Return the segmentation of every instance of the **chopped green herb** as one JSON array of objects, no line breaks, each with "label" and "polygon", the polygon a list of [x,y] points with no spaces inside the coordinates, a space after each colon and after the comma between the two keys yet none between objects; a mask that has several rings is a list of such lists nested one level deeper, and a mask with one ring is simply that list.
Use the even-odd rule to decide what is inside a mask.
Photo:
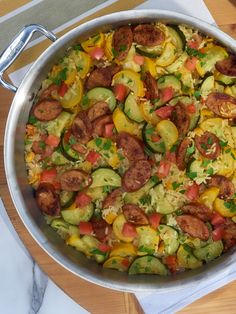
[{"label": "chopped green herb", "polygon": [[185,194],[186,190],[182,189],[184,190],[180,190],[179,193],[184,194]]},{"label": "chopped green herb", "polygon": [[235,155],[231,152],[231,156],[235,161],[236,159]]},{"label": "chopped green herb", "polygon": [[183,184],[181,183],[179,183],[175,181],[175,182],[172,183],[173,190],[175,190]]},{"label": "chopped green herb", "polygon": [[208,166],[211,161],[209,160],[204,160],[201,164],[202,167],[204,167]]},{"label": "chopped green herb", "polygon": [[231,213],[232,211],[232,213],[236,212],[236,205],[234,201],[235,200],[230,200],[226,202],[224,202],[224,206],[230,210]]},{"label": "chopped green herb", "polygon": [[195,91],[193,94],[194,97],[198,99],[201,97],[201,92],[199,91]]},{"label": "chopped green herb", "polygon": [[119,160],[124,160],[126,158],[119,152],[117,153]]},{"label": "chopped green herb", "polygon": [[192,251],[190,246],[185,243],[183,245],[184,250],[188,252],[189,253],[193,252]]},{"label": "chopped green herb", "polygon": [[37,123],[38,121],[38,119],[32,115],[30,115],[28,120],[28,124],[29,123],[33,125]]},{"label": "chopped green herb", "polygon": [[109,139],[104,143],[103,148],[103,150],[109,150],[110,149],[112,145],[112,141]]},{"label": "chopped green herb", "polygon": [[201,61],[200,64],[202,68],[206,63],[207,62]]},{"label": "chopped green herb", "polygon": [[166,150],[165,144],[166,143],[162,142],[158,145],[160,145],[161,151],[162,149],[165,154]]},{"label": "chopped green herb", "polygon": [[178,147],[178,144],[174,144],[170,149],[171,154],[172,153],[176,151]]},{"label": "chopped green herb", "polygon": [[117,57],[119,53],[120,52],[116,51],[113,47],[112,49],[112,53],[114,57]]},{"label": "chopped green herb", "polygon": [[150,128],[146,129],[145,133],[148,134],[153,134],[154,130],[155,132],[155,127]]},{"label": "chopped green herb", "polygon": [[43,149],[45,149],[46,145],[47,144],[43,141],[39,141],[39,147]]},{"label": "chopped green herb", "polygon": [[76,144],[76,140],[74,136],[70,136],[69,140],[69,144],[72,145]]},{"label": "chopped green herb", "polygon": [[180,216],[184,213],[179,209],[175,211],[175,214],[178,216]]},{"label": "chopped green herb", "polygon": [[67,68],[62,69],[60,72],[59,72],[55,78],[52,78],[54,83],[57,85],[61,85],[62,82],[66,80],[67,76],[66,73],[67,75]]},{"label": "chopped green herb", "polygon": [[180,80],[182,76],[182,73],[176,73],[176,75],[175,75],[178,80]]},{"label": "chopped green herb", "polygon": [[186,51],[189,56],[194,56],[200,58],[204,58],[206,55],[206,53],[202,53],[202,52],[198,50],[193,48],[188,47],[187,46]]},{"label": "chopped green herb", "polygon": [[88,107],[89,103],[89,99],[87,95],[84,95],[82,99],[81,105],[83,108],[84,109]]},{"label": "chopped green herb", "polygon": [[106,252],[102,252],[102,251],[96,248],[93,249],[92,250],[91,248],[90,253],[96,255],[100,255],[105,256],[106,254]]},{"label": "chopped green herb", "polygon": [[24,141],[25,145],[28,145],[32,144],[32,141],[27,139]]},{"label": "chopped green herb", "polygon": [[154,252],[154,250],[150,248],[146,247],[142,245],[142,247],[141,245],[138,249],[139,252],[144,252],[150,255],[152,255]]},{"label": "chopped green herb", "polygon": [[155,175],[153,176],[151,176],[150,180],[155,184],[157,184],[159,182],[159,178]]},{"label": "chopped green herb", "polygon": [[83,70],[83,67],[80,65],[77,66],[77,71],[79,72]]},{"label": "chopped green herb", "polygon": [[201,143],[200,145],[202,149],[203,148],[205,150],[209,149],[208,148],[206,144],[205,143]]},{"label": "chopped green herb", "polygon": [[96,146],[99,147],[101,146],[102,142],[103,142],[101,138],[97,137],[99,138],[95,138],[94,141]]},{"label": "chopped green herb", "polygon": [[81,45],[79,44],[78,44],[74,46],[73,47],[74,50],[79,50],[79,51],[83,50]]},{"label": "chopped green herb", "polygon": [[219,143],[221,147],[223,147],[227,146],[228,142],[227,141],[225,142],[221,140],[220,139]]},{"label": "chopped green herb", "polygon": [[231,149],[229,148],[225,150],[225,153],[231,153]]},{"label": "chopped green herb", "polygon": [[127,45],[121,45],[119,48],[119,50],[120,52],[125,51],[126,51],[127,47]]},{"label": "chopped green herb", "polygon": [[190,177],[188,178],[193,179],[197,177],[197,172],[190,172],[186,173],[187,177]]},{"label": "chopped green herb", "polygon": [[186,156],[189,156],[193,154],[195,150],[195,148],[194,141],[191,146],[187,148],[186,154],[188,155]]},{"label": "chopped green herb", "polygon": [[153,108],[152,107],[149,111],[150,114],[154,112],[156,110]]},{"label": "chopped green herb", "polygon": [[213,175],[214,171],[212,167],[211,167],[209,168],[208,168],[206,172],[208,173],[206,174]]},{"label": "chopped green herb", "polygon": [[144,204],[149,205],[151,202],[151,196],[149,195],[146,195],[142,196],[139,200],[139,201],[142,205],[146,205]]},{"label": "chopped green herb", "polygon": [[111,187],[109,186],[103,186],[103,192],[106,193],[110,193],[111,191]]}]

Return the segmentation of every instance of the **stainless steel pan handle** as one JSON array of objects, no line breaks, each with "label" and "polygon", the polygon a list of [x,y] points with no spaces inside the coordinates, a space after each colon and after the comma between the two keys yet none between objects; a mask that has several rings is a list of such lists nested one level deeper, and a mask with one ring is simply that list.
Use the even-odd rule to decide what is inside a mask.
[{"label": "stainless steel pan handle", "polygon": [[0,56],[0,83],[3,87],[12,91],[15,92],[17,91],[17,87],[16,87],[10,83],[5,81],[3,78],[4,73],[10,66],[24,49],[30,40],[32,36],[35,32],[37,32],[41,33],[54,42],[57,38],[51,31],[47,30],[44,26],[37,24],[29,24],[24,27],[13,39],[10,44],[3,52]]}]

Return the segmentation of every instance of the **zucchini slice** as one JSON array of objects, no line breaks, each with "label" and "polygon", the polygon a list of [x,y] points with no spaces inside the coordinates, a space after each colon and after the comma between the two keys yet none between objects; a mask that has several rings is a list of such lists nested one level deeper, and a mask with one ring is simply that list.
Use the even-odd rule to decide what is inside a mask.
[{"label": "zucchini slice", "polygon": [[121,186],[121,178],[114,170],[107,168],[100,168],[98,169],[97,169],[91,174],[93,181],[90,187],[91,188],[101,187],[106,186],[118,187]]},{"label": "zucchini slice", "polygon": [[203,261],[208,262],[220,256],[223,251],[224,246],[223,245],[222,241],[221,240],[209,244],[204,247],[193,250],[193,254],[200,260],[205,260]]},{"label": "zucchini slice", "polygon": [[64,111],[60,113],[60,114],[57,118],[48,122],[46,128],[48,134],[54,135],[58,137],[61,137],[63,131],[66,126],[70,124],[73,116],[71,113]]},{"label": "zucchini slice", "polygon": [[174,228],[166,225],[160,225],[158,228],[159,233],[160,231],[160,237],[161,239],[164,243],[164,250],[167,255],[173,255],[177,250],[179,246],[178,233]]},{"label": "zucchini slice", "polygon": [[168,214],[173,213],[176,209],[167,199],[165,193],[166,195],[166,192],[162,184],[157,184],[153,189],[153,201],[155,202],[156,210],[159,213],[167,215]]},{"label": "zucchini slice", "polygon": [[213,75],[208,76],[204,81],[203,79],[203,81],[200,88],[201,95],[203,98],[207,98],[208,95],[214,90],[214,86],[215,80]]},{"label": "zucchini slice", "polygon": [[158,88],[161,90],[167,87],[172,87],[175,96],[181,94],[181,82],[173,75],[164,75],[159,78],[157,82]]},{"label": "zucchini slice", "polygon": [[177,253],[177,257],[178,265],[181,267],[188,269],[194,269],[198,268],[202,266],[202,261],[198,260],[193,254],[190,247],[186,245],[181,245],[178,250]]},{"label": "zucchini slice", "polygon": [[221,73],[217,71],[215,71],[214,76],[216,81],[220,83],[220,84],[227,85],[231,86],[232,85],[236,83],[236,77],[228,76]]},{"label": "zucchini slice", "polygon": [[79,230],[77,226],[74,226],[66,222],[62,219],[60,218],[56,218],[58,219],[53,219],[50,225],[51,225],[52,228],[56,230],[59,235],[64,239],[65,239],[69,236],[70,236],[74,235],[79,236]]},{"label": "zucchini slice", "polygon": [[169,120],[162,120],[157,124],[156,129],[156,130],[161,137],[165,144],[166,149],[168,150],[177,142],[179,135],[178,129],[176,127],[174,123]]},{"label": "zucchini slice", "polygon": [[155,126],[154,128],[151,124],[147,123],[143,128],[143,132],[142,133],[144,142],[148,149],[149,149],[154,153],[164,153],[166,150],[165,144],[163,140],[161,139],[158,141],[157,142],[153,141],[153,135],[155,135],[156,131]]},{"label": "zucchini slice", "polygon": [[186,43],[186,39],[182,31],[181,31],[177,25],[170,25],[168,26],[167,27],[168,31],[171,38],[171,41],[179,51],[183,51],[185,48]]},{"label": "zucchini slice", "polygon": [[164,276],[168,274],[168,271],[164,264],[157,258],[153,256],[146,255],[146,256],[139,257],[134,260],[129,269],[129,275],[144,274],[153,274],[160,275]]},{"label": "zucchini slice", "polygon": [[114,95],[112,91],[106,88],[102,87],[96,87],[88,91],[86,95],[88,99],[90,104],[100,101],[104,101],[108,104],[111,111],[112,111],[115,109],[116,105],[116,100]]},{"label": "zucchini slice", "polygon": [[141,227],[137,227],[136,230],[138,234],[137,243],[138,241],[138,249],[137,254],[142,256],[143,255],[153,255],[155,251],[158,246],[159,242],[159,237],[156,230],[155,230],[149,226],[139,226]]},{"label": "zucchini slice", "polygon": [[92,203],[89,204],[89,205],[80,208],[75,206],[74,208],[66,209],[61,211],[61,214],[64,220],[69,223],[73,225],[77,225],[82,221],[89,221],[92,216],[94,211],[94,207]]},{"label": "zucchini slice", "polygon": [[185,50],[172,64],[167,67],[166,66],[166,70],[170,73],[175,73],[179,71],[184,65],[184,64],[188,57],[188,55]]},{"label": "zucchini slice", "polygon": [[71,144],[67,142],[65,138],[66,137],[66,133],[65,131],[62,135],[61,145],[63,154],[65,157],[72,161],[75,161],[79,160],[80,156],[78,152],[72,149]]},{"label": "zucchini slice", "polygon": [[59,166],[64,165],[71,162],[69,161],[71,160],[69,160],[60,152],[56,150],[57,151],[54,151],[50,157],[50,160],[54,165]]},{"label": "zucchini slice", "polygon": [[124,112],[130,119],[135,121],[136,122],[140,123],[140,122],[144,121],[144,119],[141,110],[139,106],[137,97],[132,93],[130,93],[127,97],[125,101],[124,108]]},{"label": "zucchini slice", "polygon": [[161,55],[162,51],[163,51],[163,47],[162,45],[158,45],[151,47],[144,46],[140,45],[137,45],[136,48],[135,47],[137,53],[143,56],[151,58],[155,58]]},{"label": "zucchini slice", "polygon": [[62,208],[66,208],[70,207],[73,203],[76,195],[76,193],[72,191],[67,191],[61,190],[60,194],[59,195],[60,204]]}]

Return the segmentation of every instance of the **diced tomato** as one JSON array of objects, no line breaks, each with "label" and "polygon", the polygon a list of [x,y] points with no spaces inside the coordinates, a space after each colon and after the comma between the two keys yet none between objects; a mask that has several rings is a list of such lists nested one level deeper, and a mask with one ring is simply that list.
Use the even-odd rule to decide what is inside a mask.
[{"label": "diced tomato", "polygon": [[177,266],[177,260],[176,256],[167,256],[165,259],[166,264],[172,273],[176,272]]},{"label": "diced tomato", "polygon": [[79,192],[76,197],[75,201],[76,205],[78,205],[80,207],[84,207],[90,204],[92,200],[92,198],[90,196],[83,192]]},{"label": "diced tomato", "polygon": [[149,218],[149,220],[151,227],[155,229],[159,226],[162,216],[161,214],[157,213],[153,213],[151,214],[150,214],[148,218]]},{"label": "diced tomato", "polygon": [[61,185],[57,178],[57,172],[55,168],[51,168],[53,169],[49,169],[43,170],[41,174],[40,175],[40,183],[49,183],[53,185],[55,189],[60,189]]},{"label": "diced tomato", "polygon": [[114,125],[113,123],[108,123],[110,124],[106,124],[104,128],[104,135],[103,133],[104,137],[105,137],[107,138],[112,137],[113,133]]},{"label": "diced tomato", "polygon": [[87,235],[91,235],[93,232],[92,224],[89,222],[81,221],[79,224],[79,230],[80,234]]},{"label": "diced tomato", "polygon": [[66,93],[68,89],[68,87],[66,83],[64,82],[62,82],[59,88],[58,93],[62,98]]},{"label": "diced tomato", "polygon": [[130,264],[130,262],[128,258],[124,258],[121,262],[123,266],[128,267]]},{"label": "diced tomato", "polygon": [[144,63],[144,59],[145,61],[144,56],[138,55],[134,55],[133,59],[135,63],[139,65],[143,65]]},{"label": "diced tomato", "polygon": [[111,250],[111,247],[108,245],[104,243],[100,243],[98,246],[98,248],[100,251],[105,253]]},{"label": "diced tomato", "polygon": [[53,169],[49,169],[43,170],[41,174],[40,175],[40,182],[46,182],[51,183],[55,180],[57,176],[57,172],[56,168],[51,168]]},{"label": "diced tomato", "polygon": [[114,87],[114,91],[115,97],[117,100],[121,102],[124,101],[125,98],[127,94],[127,89],[125,85],[121,84],[116,84]]},{"label": "diced tomato", "polygon": [[185,68],[190,71],[193,72],[195,70],[196,66],[196,64],[198,60],[196,57],[192,56],[193,57],[189,57],[186,61],[185,64]]},{"label": "diced tomato", "polygon": [[195,183],[194,182],[191,186],[187,187],[185,194],[185,195],[188,199],[192,201],[196,199],[199,195],[199,185],[198,185]]},{"label": "diced tomato", "polygon": [[174,92],[173,88],[170,86],[171,87],[166,87],[161,90],[160,94],[160,98],[163,102],[167,102],[168,101],[172,98],[173,98]]},{"label": "diced tomato", "polygon": [[135,225],[133,225],[130,223],[124,223],[122,231],[122,234],[127,237],[133,237],[137,236],[137,232],[134,226]]},{"label": "diced tomato", "polygon": [[151,138],[152,142],[159,142],[161,138],[160,136],[156,135],[153,134],[152,136],[151,134]]},{"label": "diced tomato", "polygon": [[191,104],[187,106],[187,112],[191,114],[192,113],[196,113],[196,108],[194,104]]},{"label": "diced tomato", "polygon": [[58,146],[60,142],[60,138],[54,135],[50,134],[51,135],[48,135],[45,141],[46,144],[55,148],[56,147]]},{"label": "diced tomato", "polygon": [[98,153],[94,151],[90,151],[86,157],[86,160],[92,163],[93,164],[95,164],[97,162],[101,155]]},{"label": "diced tomato", "polygon": [[171,166],[170,162],[166,160],[161,160],[158,168],[157,173],[158,177],[161,179],[167,176],[168,176]]},{"label": "diced tomato", "polygon": [[165,159],[173,163],[176,163],[176,156],[175,152],[166,151],[165,155]]},{"label": "diced tomato", "polygon": [[212,232],[212,237],[213,241],[217,241],[221,240],[224,234],[224,230],[223,226],[219,226],[215,228]]},{"label": "diced tomato", "polygon": [[187,43],[187,45],[188,47],[193,49],[197,49],[199,46],[198,42],[194,40],[189,40]]},{"label": "diced tomato", "polygon": [[172,111],[174,107],[170,106],[164,106],[160,108],[156,110],[155,109],[155,113],[162,119],[166,119],[170,118],[171,114]]},{"label": "diced tomato", "polygon": [[214,212],[214,214],[212,216],[211,220],[211,224],[215,226],[218,226],[225,223],[226,221],[226,219],[219,214],[220,213]]},{"label": "diced tomato", "polygon": [[89,54],[93,59],[100,60],[104,55],[104,50],[100,47],[95,47],[94,49],[89,52]]}]

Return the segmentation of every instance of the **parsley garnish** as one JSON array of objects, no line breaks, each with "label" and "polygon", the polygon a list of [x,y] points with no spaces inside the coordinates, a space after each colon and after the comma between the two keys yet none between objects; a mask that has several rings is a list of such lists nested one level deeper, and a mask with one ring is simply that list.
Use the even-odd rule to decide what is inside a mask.
[{"label": "parsley garnish", "polygon": [[111,140],[109,139],[104,143],[103,148],[103,150],[109,150],[111,148],[112,144]]},{"label": "parsley garnish", "polygon": [[206,55],[206,53],[202,53],[202,52],[198,50],[193,48],[188,47],[187,46],[186,51],[189,56],[194,56],[200,58],[204,58]]},{"label": "parsley garnish", "polygon": [[119,50],[120,52],[125,51],[126,51],[127,47],[127,45],[121,45],[119,48]]},{"label": "parsley garnish", "polygon": [[195,91],[193,94],[193,96],[197,99],[199,99],[201,96],[201,92],[199,91]]},{"label": "parsley garnish", "polygon": [[232,213],[236,212],[236,205],[234,201],[232,200],[228,200],[230,201],[224,202],[224,206],[230,210],[231,213],[232,211]]},{"label": "parsley garnish", "polygon": [[153,134],[154,130],[155,132],[155,127],[150,128],[146,129],[145,133],[148,134]]},{"label": "parsley garnish", "polygon": [[81,106],[84,108],[88,107],[89,103],[89,99],[87,95],[84,95],[82,99]]},{"label": "parsley garnish", "polygon": [[78,50],[81,51],[82,50],[82,46],[79,44],[75,45],[73,48],[74,50]]},{"label": "parsley garnish", "polygon": [[101,146],[102,142],[102,139],[98,137],[99,138],[95,138],[94,140],[95,144],[97,147]]},{"label": "parsley garnish", "polygon": [[227,141],[225,142],[221,140],[220,139],[219,143],[221,147],[223,147],[227,146],[228,142]]},{"label": "parsley garnish", "polygon": [[208,168],[206,172],[208,173],[206,174],[213,175],[214,171],[212,167],[211,167],[209,168]]},{"label": "parsley garnish", "polygon": [[66,77],[67,69],[68,68],[65,68],[63,69],[59,72],[55,78],[52,78],[53,82],[57,85],[61,85],[62,82],[66,80],[67,76]]},{"label": "parsley garnish", "polygon": [[113,48],[112,49],[112,53],[114,57],[117,57],[119,53]]},{"label": "parsley garnish", "polygon": [[175,190],[183,184],[181,183],[179,183],[175,181],[175,182],[172,183],[173,190]]},{"label": "parsley garnish", "polygon": [[149,195],[146,195],[142,196],[139,200],[139,202],[143,205],[147,204],[148,206],[151,202],[151,196]]},{"label": "parsley garnish", "polygon": [[154,175],[155,176],[153,176],[149,179],[155,184],[157,184],[159,182],[159,178],[158,177]]},{"label": "parsley garnish", "polygon": [[30,115],[28,120],[28,124],[29,123],[33,125],[37,123],[38,121],[38,119],[32,115]]},{"label": "parsley garnish", "polygon": [[176,151],[178,147],[178,144],[174,144],[170,149],[170,151],[171,153]]},{"label": "parsley garnish", "polygon": [[204,160],[201,165],[203,167],[209,166],[207,165],[212,161],[208,160]]},{"label": "parsley garnish", "polygon": [[186,173],[187,177],[190,177],[188,178],[193,179],[197,177],[197,172],[190,172]]},{"label": "parsley garnish", "polygon": [[195,146],[193,142],[192,145],[189,147],[188,147],[186,152],[188,156],[189,156],[194,153],[195,149]]}]

